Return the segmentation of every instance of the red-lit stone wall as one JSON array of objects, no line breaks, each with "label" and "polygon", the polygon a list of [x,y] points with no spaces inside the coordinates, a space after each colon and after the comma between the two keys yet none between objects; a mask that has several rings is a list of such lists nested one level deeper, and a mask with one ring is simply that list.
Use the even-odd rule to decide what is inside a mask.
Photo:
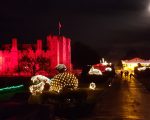
[{"label": "red-lit stone wall", "polygon": [[67,67],[71,70],[72,69],[71,62],[71,40],[68,38],[66,41],[66,63]]},{"label": "red-lit stone wall", "polygon": [[48,36],[47,39],[48,42],[46,43],[50,44],[48,46],[48,50],[46,56],[49,56],[50,59],[51,57],[50,62],[51,66],[50,66],[53,70],[55,68],[58,63],[59,65],[59,56],[60,58],[59,53],[59,41],[57,36]]},{"label": "red-lit stone wall", "polygon": [[[16,75],[23,75],[21,76],[33,75],[34,71],[33,73],[34,69],[36,72],[40,69],[38,68],[44,68],[45,70],[45,66],[38,66],[43,64],[38,64],[37,59],[41,63],[45,61],[41,61],[44,59],[47,63],[46,64],[48,68],[51,71],[48,71],[49,73],[54,70],[57,64],[65,64],[68,68],[70,71],[71,67],[71,58],[70,39],[63,36],[52,36],[48,35],[47,38],[46,44],[47,48],[46,50],[43,50],[42,46],[42,40],[37,40],[36,47],[35,51],[34,49],[33,51],[32,46],[31,44],[23,44],[22,47],[24,49],[18,50],[18,48],[17,39],[15,38],[12,39],[12,43],[7,45],[12,47],[9,50],[8,48],[3,50],[0,50],[0,75],[11,75],[9,76]],[[23,69],[25,71],[20,71]]]}]

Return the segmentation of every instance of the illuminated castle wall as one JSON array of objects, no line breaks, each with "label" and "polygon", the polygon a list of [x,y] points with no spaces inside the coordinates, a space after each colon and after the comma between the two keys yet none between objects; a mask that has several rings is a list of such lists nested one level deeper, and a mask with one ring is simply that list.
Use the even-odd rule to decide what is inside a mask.
[{"label": "illuminated castle wall", "polygon": [[69,68],[67,69],[71,69],[71,52],[70,39],[63,36],[47,36],[46,47],[45,51],[43,48],[42,41],[43,40],[37,40],[37,43],[35,44],[26,44],[18,45],[16,37],[12,39],[12,44],[8,44],[2,45],[2,49],[0,51],[0,75],[30,75],[34,74],[34,71],[37,74],[42,71],[44,71],[43,73],[44,75],[44,72],[48,74],[52,72],[57,64],[64,64]]}]

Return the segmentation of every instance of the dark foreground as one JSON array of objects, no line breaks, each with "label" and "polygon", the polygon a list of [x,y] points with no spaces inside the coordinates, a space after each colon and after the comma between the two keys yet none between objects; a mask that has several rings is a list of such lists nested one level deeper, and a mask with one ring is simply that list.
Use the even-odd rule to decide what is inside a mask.
[{"label": "dark foreground", "polygon": [[[28,101],[30,97],[30,94],[28,90],[28,85],[30,85],[26,83],[24,87],[11,90],[4,91],[0,91],[0,119],[1,120],[49,120],[61,119],[72,120],[76,120],[92,114],[93,110],[97,104],[97,103],[101,98],[101,97],[108,88],[109,90],[108,83],[108,82],[101,83],[101,82],[95,85],[97,85],[97,86],[95,90],[91,90],[88,88],[89,84],[90,83],[81,84],[79,88],[79,89],[74,92],[64,92],[61,94],[53,94],[45,93],[41,96],[42,100],[43,101],[39,104],[29,104]],[[21,82],[20,82],[19,84],[25,84]]]},{"label": "dark foreground", "polygon": [[150,105],[150,91],[147,90],[140,82],[133,78],[125,78],[121,79],[116,79],[112,87],[111,87],[97,104],[94,110],[93,109],[93,113],[90,117],[86,117],[79,120],[150,120],[150,109],[149,111]]},{"label": "dark foreground", "polygon": [[[43,104],[28,104],[28,102],[27,101],[30,95],[28,92],[21,92],[15,95],[14,96],[11,100],[5,101],[0,103],[0,120],[35,120],[33,119],[40,120],[150,120],[150,91],[147,90],[139,81],[134,78],[124,78],[122,79],[118,77],[113,81],[113,83],[111,87],[106,86],[103,84],[97,84],[97,86],[96,90],[89,90],[88,87],[81,86],[77,93],[71,93],[72,97],[67,95],[69,94],[68,93],[62,96],[52,95],[49,96],[45,95],[47,101],[42,103]],[[76,96],[76,99],[73,98]],[[47,99],[47,97],[49,98],[51,99]]]}]

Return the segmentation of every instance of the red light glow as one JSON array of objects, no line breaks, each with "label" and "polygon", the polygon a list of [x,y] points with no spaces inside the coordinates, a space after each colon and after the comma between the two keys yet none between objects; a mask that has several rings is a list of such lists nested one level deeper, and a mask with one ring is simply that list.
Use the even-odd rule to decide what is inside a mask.
[{"label": "red light glow", "polygon": [[36,48],[35,51],[31,48],[35,45],[29,44],[22,44],[22,47],[20,48],[26,48],[24,49],[18,50],[18,48],[17,39],[15,38],[12,39],[12,44],[7,44],[3,45],[8,47],[3,50],[0,50],[0,75],[15,75],[30,76],[34,74],[34,72],[37,73],[41,73],[41,71],[45,71],[42,73],[45,74],[50,75],[53,71],[55,68],[57,64],[65,64],[70,71],[71,67],[71,53],[70,39],[66,38],[63,36],[49,36],[51,35],[47,36],[47,49],[46,51],[42,49],[42,40],[37,40]]}]

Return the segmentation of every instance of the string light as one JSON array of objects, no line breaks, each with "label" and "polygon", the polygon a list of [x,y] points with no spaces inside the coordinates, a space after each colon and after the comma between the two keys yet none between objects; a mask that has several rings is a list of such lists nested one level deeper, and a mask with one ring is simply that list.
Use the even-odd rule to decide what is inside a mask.
[{"label": "string light", "polygon": [[39,75],[37,76],[33,76],[31,79],[31,80],[33,83],[37,83],[35,84],[30,86],[29,89],[32,94],[33,95],[37,95],[42,94],[42,93],[44,89],[45,84],[48,83],[50,87],[49,92],[52,91],[58,92],[59,93],[63,88],[68,87],[73,90],[77,88],[78,86],[78,80],[73,74],[69,73],[65,72],[67,73],[60,73],[50,80],[50,79],[44,76]]},{"label": "string light", "polygon": [[95,90],[96,86],[96,85],[93,81],[91,84],[90,82],[89,89]]},{"label": "string light", "polygon": [[89,72],[87,72],[91,75],[102,75],[102,72],[98,69],[96,69],[92,66]]},{"label": "string light", "polygon": [[42,93],[44,89],[44,87],[46,83],[49,84],[50,84],[51,80],[48,78],[42,75],[37,75],[32,77],[31,76],[31,80],[34,85],[31,85],[29,88],[30,91],[32,95],[35,95],[42,94]]},{"label": "string light", "polygon": [[63,88],[68,87],[71,89],[76,89],[78,86],[78,80],[73,74],[69,73],[65,72],[67,73],[59,73],[58,75],[54,76],[54,77],[50,84],[50,91],[55,91],[59,93]]},{"label": "string light", "polygon": [[107,71],[112,71],[112,68],[110,67],[108,67],[104,70]]},{"label": "string light", "polygon": [[0,90],[1,91],[14,89],[23,87],[23,85],[19,85],[17,86],[13,86],[2,88]]}]

